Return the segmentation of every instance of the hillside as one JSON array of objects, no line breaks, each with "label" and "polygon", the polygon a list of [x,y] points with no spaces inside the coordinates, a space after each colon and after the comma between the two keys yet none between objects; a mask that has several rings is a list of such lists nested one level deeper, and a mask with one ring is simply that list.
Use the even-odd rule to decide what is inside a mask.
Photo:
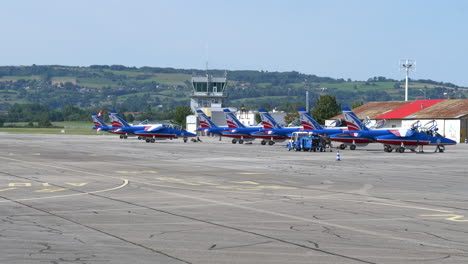
[{"label": "hillside", "polygon": [[[200,70],[145,67],[137,68],[118,65],[94,65],[87,67],[77,67],[53,65],[49,66],[6,66],[0,67],[0,110],[7,111],[14,104],[36,103],[47,106],[51,109],[60,109],[68,105],[73,105],[82,108],[112,108],[135,112],[147,110],[158,111],[170,110],[177,106],[189,104],[189,96],[192,90],[190,80],[192,75],[202,75],[206,73]],[[243,106],[254,109],[260,107],[271,108],[276,107],[286,110],[291,110],[299,104],[304,104],[306,89],[310,92],[311,104],[322,94],[335,95],[341,105],[351,105],[357,101],[367,102],[372,101],[404,100],[404,82],[377,76],[366,81],[356,81],[308,75],[295,72],[231,71],[226,71],[229,81],[227,91],[229,96],[226,105],[238,107]],[[409,91],[409,99],[465,98],[468,90],[449,83],[437,82],[429,80],[412,80]],[[223,75],[225,71],[213,70],[209,74]]]}]

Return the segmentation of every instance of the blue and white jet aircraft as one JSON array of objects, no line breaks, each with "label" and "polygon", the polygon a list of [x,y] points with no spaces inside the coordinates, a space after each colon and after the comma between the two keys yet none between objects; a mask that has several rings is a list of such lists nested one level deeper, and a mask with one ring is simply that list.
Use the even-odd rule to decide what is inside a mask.
[{"label": "blue and white jet aircraft", "polygon": [[242,144],[246,141],[252,141],[256,138],[251,134],[258,131],[263,127],[257,126],[246,126],[240,122],[234,114],[228,109],[224,109],[223,111],[225,115],[227,125],[231,129],[222,133],[224,136],[232,138],[232,143],[235,144],[237,143]]},{"label": "blue and white jet aircraft", "polygon": [[[356,149],[356,145],[366,145],[370,143],[376,142],[384,144],[384,150],[391,153],[394,149],[402,154],[407,148],[413,151],[419,146],[432,145],[444,146],[447,145],[453,145],[457,143],[450,139],[445,138],[436,132],[435,125],[432,130],[425,129],[415,126],[408,128],[380,129],[371,130],[365,126],[349,107],[343,107],[343,113],[349,130],[339,134],[331,135],[332,140],[349,144],[351,143],[350,148],[352,150]],[[339,147],[344,149],[343,145]]]},{"label": "blue and white jet aircraft", "polygon": [[227,131],[231,129],[231,127],[227,126],[222,126],[220,127],[215,124],[202,110],[198,109],[196,111],[199,122],[200,127],[196,129],[198,130],[196,131],[202,131],[208,134],[222,135],[222,132]]}]

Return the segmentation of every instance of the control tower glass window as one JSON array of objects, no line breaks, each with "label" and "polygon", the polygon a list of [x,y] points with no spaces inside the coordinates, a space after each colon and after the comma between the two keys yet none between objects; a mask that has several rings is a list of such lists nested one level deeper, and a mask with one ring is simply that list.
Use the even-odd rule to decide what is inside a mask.
[{"label": "control tower glass window", "polygon": [[207,83],[203,82],[194,82],[195,91],[198,92],[208,92],[207,85]]}]

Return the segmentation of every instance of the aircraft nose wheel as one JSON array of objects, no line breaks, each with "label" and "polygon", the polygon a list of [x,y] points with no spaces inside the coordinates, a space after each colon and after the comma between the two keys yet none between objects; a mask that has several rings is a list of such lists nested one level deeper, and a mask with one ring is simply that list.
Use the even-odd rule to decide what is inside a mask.
[{"label": "aircraft nose wheel", "polygon": [[268,144],[270,145],[274,145],[276,143],[273,141],[269,141]]}]

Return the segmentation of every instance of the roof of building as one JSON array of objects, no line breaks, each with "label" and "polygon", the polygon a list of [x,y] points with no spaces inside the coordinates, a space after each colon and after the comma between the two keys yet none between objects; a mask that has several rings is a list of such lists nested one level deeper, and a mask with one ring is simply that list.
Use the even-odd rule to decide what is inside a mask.
[{"label": "roof of building", "polygon": [[447,99],[438,99],[434,100],[421,100],[413,101],[408,104],[386,113],[385,113],[375,118],[378,119],[403,119],[416,113],[422,110],[432,106],[445,100]]},{"label": "roof of building", "polygon": [[[440,119],[461,118],[468,115],[468,99],[437,99],[435,100],[400,101],[382,102],[371,102],[356,108],[352,111],[361,119],[368,117],[371,119]],[[330,118],[331,119],[345,119],[341,113],[340,115]]]},{"label": "roof of building", "polygon": [[411,115],[406,117],[412,119],[440,119],[459,118],[468,115],[468,99],[449,99],[441,102],[430,107],[428,107]]},{"label": "roof of building", "polygon": [[[390,112],[394,110],[404,106],[411,103],[412,102],[406,101],[391,101],[387,102],[370,102],[366,104],[359,107],[353,109],[353,111],[359,118],[364,119],[365,117],[369,117],[371,119],[375,119],[379,116],[385,113]],[[331,119],[344,119],[343,113],[334,117],[330,118]]]}]

